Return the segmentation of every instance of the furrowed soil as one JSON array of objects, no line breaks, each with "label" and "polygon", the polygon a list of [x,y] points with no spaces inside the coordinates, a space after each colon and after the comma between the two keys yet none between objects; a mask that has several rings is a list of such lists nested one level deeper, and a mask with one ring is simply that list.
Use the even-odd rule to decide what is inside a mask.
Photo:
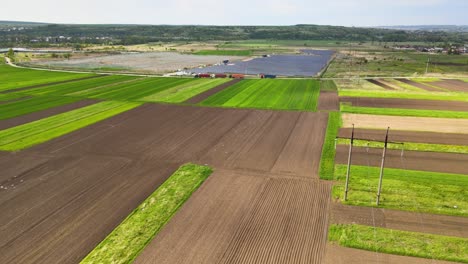
[{"label": "furrowed soil", "polygon": [[393,130],[416,131],[420,131],[442,133],[447,133],[468,134],[468,119],[435,118],[417,117],[395,116],[376,115],[356,114],[342,114],[343,123],[343,127],[352,127],[353,123],[356,128],[379,129],[385,129],[389,127]]},{"label": "furrowed soil", "polygon": [[318,103],[318,110],[321,111],[338,111],[339,109],[339,100],[338,93],[335,91],[320,91],[320,93]]},{"label": "furrowed soil", "polygon": [[[159,263],[177,263],[184,260],[191,263],[223,262],[236,263],[249,261],[271,263],[321,263],[326,245],[327,213],[331,184],[318,180],[318,168],[327,119],[327,113],[286,112],[209,108],[186,106],[146,104],[140,107],[26,150],[14,153],[0,152],[0,211],[0,263],[78,263],[137,206],[183,163],[192,162],[211,165],[215,171],[145,250],[138,261],[155,261]],[[161,252],[160,244],[168,252]]]},{"label": "furrowed soil", "polygon": [[380,98],[353,97],[340,97],[340,102],[350,103],[354,106],[365,107],[395,108],[412,109],[440,110],[455,111],[468,111],[468,102],[447,101],[433,100],[402,99]]},{"label": "furrowed soil", "polygon": [[468,92],[468,83],[460,80],[456,80],[444,79],[441,81],[431,82],[431,84],[454,92]]},{"label": "furrowed soil", "polygon": [[[460,145],[468,145],[468,134],[457,134],[426,132],[400,131],[401,130],[390,130],[389,135],[389,141],[400,142],[430,143],[435,144]],[[385,136],[386,130],[372,129],[361,129],[355,128],[355,138],[359,139],[378,140],[384,140]],[[351,138],[351,134],[352,128],[340,128],[338,137]]]},{"label": "furrowed soil", "polygon": [[87,100],[82,100],[77,102],[48,109],[16,117],[4,120],[0,120],[0,130],[1,130],[28,123],[51,116],[66,112],[83,107],[94,104],[100,102],[97,100],[85,99]]},{"label": "furrowed soil", "polygon": [[193,97],[185,101],[184,103],[193,104],[197,104],[201,102],[211,96],[241,81],[241,79],[234,79],[230,81],[222,84],[218,86],[208,90]]},{"label": "furrowed soil", "polygon": [[[442,172],[460,174],[468,174],[468,154],[443,153],[433,152],[404,151],[402,156],[402,150],[387,150],[385,162],[385,166],[391,168],[397,168],[411,170]],[[373,166],[378,167],[380,166],[382,155],[382,148],[354,147],[352,159],[353,165]],[[347,164],[349,147],[344,145],[338,145],[336,155],[336,164]]]},{"label": "furrowed soil", "polygon": [[381,82],[377,80],[372,79],[368,79],[370,80],[366,80],[369,82],[377,85],[387,90],[395,90],[395,88],[391,87],[391,86]]},{"label": "furrowed soil", "polygon": [[441,92],[443,90],[430,86],[426,85],[422,83],[417,82],[409,80],[410,79],[404,79],[398,78],[400,79],[395,79],[397,80],[404,83],[414,86],[418,88],[420,88],[424,90],[429,91]]}]

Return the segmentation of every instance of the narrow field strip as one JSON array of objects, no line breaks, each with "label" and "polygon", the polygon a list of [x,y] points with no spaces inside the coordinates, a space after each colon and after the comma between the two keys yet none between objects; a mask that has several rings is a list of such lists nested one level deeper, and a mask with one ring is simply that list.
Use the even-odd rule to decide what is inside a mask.
[{"label": "narrow field strip", "polygon": [[7,119],[26,114],[42,110],[75,102],[81,100],[80,98],[55,97],[54,97],[35,97],[24,100],[18,101],[3,104],[0,105],[0,120]]},{"label": "narrow field strip", "polygon": [[339,90],[339,96],[348,97],[367,97],[384,98],[407,99],[434,100],[457,101],[461,101],[468,102],[468,93],[454,92],[447,93],[441,92],[422,92],[418,93],[414,92],[388,91],[378,91],[356,90]]},{"label": "narrow field strip", "polygon": [[22,125],[4,130],[0,131],[0,150],[7,151],[15,151],[36,145],[87,126],[102,120],[139,106],[139,103],[111,102],[104,102],[85,107],[60,114]]},{"label": "narrow field strip", "polygon": [[179,209],[208,177],[212,173],[212,169],[206,166],[202,166],[189,163],[182,166],[171,176],[152,194],[139,206],[118,226],[92,251],[80,262],[84,264],[91,263],[129,263],[133,261],[144,248],[157,234]]},{"label": "narrow field strip", "polygon": [[320,88],[320,82],[313,80],[298,80],[286,79],[284,80],[246,80],[233,85],[222,91],[208,98],[200,103],[201,105],[241,108],[276,109],[281,110],[299,110],[316,111],[317,107]]},{"label": "narrow field strip", "polygon": [[420,117],[448,118],[463,119],[468,119],[468,111],[456,111],[434,110],[406,109],[394,108],[385,108],[363,107],[358,107],[342,103],[341,102],[340,107],[341,112],[346,113],[362,114],[379,115],[405,116]]},{"label": "narrow field strip", "polygon": [[328,123],[325,136],[320,163],[319,172],[320,178],[329,180],[333,179],[334,175],[335,164],[335,156],[336,152],[335,147],[335,139],[338,134],[339,129],[341,126],[341,117],[339,112],[329,112]]},{"label": "narrow field strip", "polygon": [[199,94],[229,81],[229,79],[200,79],[185,83],[154,94],[144,97],[138,100],[148,102],[163,102],[178,103],[183,102]]},{"label": "narrow field strip", "polygon": [[[451,153],[455,153],[468,154],[468,146],[464,145],[451,145],[441,144],[421,143],[407,142],[403,142],[403,145],[401,144],[390,143],[387,145],[388,149],[416,151],[434,152]],[[354,146],[360,147],[383,148],[384,144],[383,142],[379,142],[364,140],[354,140]],[[350,139],[345,139],[341,138],[335,143],[343,145],[350,145]]]},{"label": "narrow field strip", "polygon": [[336,243],[341,246],[354,248],[384,253],[433,259],[468,263],[468,239],[464,238],[453,237],[406,231],[351,224],[347,225],[337,225],[335,224],[330,226],[329,233],[329,241]]},{"label": "narrow field strip", "polygon": [[107,76],[98,78],[90,79],[79,81],[69,83],[46,86],[39,88],[34,88],[26,90],[19,92],[23,94],[34,95],[63,95],[83,90],[112,84],[116,84],[121,82],[130,80],[137,79],[137,77],[125,76],[114,75],[112,76]]},{"label": "narrow field strip", "polygon": [[24,95],[20,94],[9,93],[7,94],[0,94],[0,102],[6,102],[12,100],[18,99],[22,97],[26,97]]},{"label": "narrow field strip", "polygon": [[135,101],[155,93],[160,92],[173,87],[179,85],[193,81],[193,79],[181,78],[147,78],[142,80],[130,83],[123,84],[110,87],[107,87],[96,90],[92,90],[87,93],[86,91],[78,95],[90,98],[94,98],[110,100]]},{"label": "narrow field strip", "polygon": [[[459,216],[468,216],[468,175],[419,171],[399,169],[386,168],[384,174],[380,207],[400,210]],[[376,207],[375,200],[377,191],[379,178],[380,168],[354,165],[351,167],[348,198],[347,202],[342,200],[344,189],[344,183],[346,176],[347,165],[336,165],[335,172],[335,180],[340,182],[333,187],[333,195],[334,199],[338,199],[344,204],[361,206]]]}]

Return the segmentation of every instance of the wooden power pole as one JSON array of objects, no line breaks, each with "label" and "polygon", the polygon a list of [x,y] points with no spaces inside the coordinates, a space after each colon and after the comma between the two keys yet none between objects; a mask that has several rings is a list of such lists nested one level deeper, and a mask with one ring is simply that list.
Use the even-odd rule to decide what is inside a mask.
[{"label": "wooden power pole", "polygon": [[346,180],[345,187],[344,200],[347,201],[348,188],[349,184],[350,168],[351,165],[352,151],[354,140],[354,123],[353,125],[351,139],[349,147],[348,161],[347,168]]},{"label": "wooden power pole", "polygon": [[388,126],[386,134],[384,147],[382,156],[382,160],[381,165],[379,182],[378,189],[376,205],[378,206],[380,202],[380,198],[381,192],[382,184],[384,169],[385,158],[386,154],[388,139],[389,128]]}]

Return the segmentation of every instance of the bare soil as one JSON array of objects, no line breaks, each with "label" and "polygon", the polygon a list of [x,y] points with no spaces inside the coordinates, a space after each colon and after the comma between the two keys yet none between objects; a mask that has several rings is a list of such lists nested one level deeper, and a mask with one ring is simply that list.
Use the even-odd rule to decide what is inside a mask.
[{"label": "bare soil", "polygon": [[431,84],[432,84],[439,87],[447,89],[451,91],[458,92],[468,92],[468,82],[466,82],[459,80],[455,80],[445,79],[441,81],[431,82]]},{"label": "bare soil", "polygon": [[387,90],[395,90],[394,88],[389,85],[386,84],[374,79],[368,79],[367,81],[377,85]]},{"label": "bare soil", "polygon": [[[396,168],[412,170],[439,172],[462,174],[468,174],[468,155],[466,154],[445,153],[410,151],[404,151],[402,156],[402,150],[387,150],[385,166],[389,168]],[[382,149],[378,148],[354,147],[353,150],[352,163],[356,165],[372,166],[379,167],[380,165],[382,153]],[[336,164],[347,164],[348,152],[348,146],[338,145],[336,155]]]},{"label": "bare soil", "polygon": [[330,222],[338,224],[356,224],[387,228],[407,231],[427,233],[449,236],[464,237],[468,237],[468,229],[464,228],[468,225],[468,218],[461,217],[410,212],[380,208],[367,207],[343,205],[339,203],[333,202],[330,207]]},{"label": "bare soil", "polygon": [[396,80],[400,81],[407,84],[429,91],[441,92],[443,90],[430,86],[426,85],[422,83],[417,82],[402,78],[397,78]]},{"label": "bare soil", "polygon": [[262,175],[222,170],[214,173],[180,210],[171,221],[145,249],[134,263],[321,263],[326,244],[327,210],[329,199],[330,186],[316,181],[279,178],[271,178],[266,174]]},{"label": "bare soil", "polygon": [[[189,161],[212,166],[217,171],[229,170],[233,172],[216,172],[189,201],[170,223],[167,229],[186,230],[187,234],[164,231],[153,243],[169,240],[185,250],[169,256],[168,264],[189,254],[197,254],[193,262],[214,258],[233,263],[244,260],[264,260],[271,263],[283,263],[286,258],[294,259],[296,263],[319,263],[325,250],[327,222],[326,215],[330,192],[330,184],[318,182],[318,166],[327,120],[326,113],[285,112],[208,108],[185,106],[147,104],[137,108],[48,142],[17,153],[0,153],[0,180],[0,263],[77,263],[103,239],[138,205],[152,192],[181,164]],[[149,259],[165,260],[149,246],[145,252]],[[188,209],[190,226],[186,220],[178,220]],[[197,240],[188,239],[190,232],[196,232]],[[196,242],[203,246],[206,250],[199,251]],[[174,233],[173,238],[165,237],[165,233]],[[211,247],[213,240],[218,247]]]},{"label": "bare soil", "polygon": [[225,83],[224,83],[197,95],[185,101],[184,103],[193,104],[197,104],[201,102],[211,96],[241,81],[241,79],[234,79],[230,81]]},{"label": "bare soil", "polygon": [[468,119],[431,118],[417,117],[391,116],[379,115],[351,114],[342,114],[343,123],[343,127],[351,127],[354,123],[356,128],[381,129],[385,129],[389,126],[391,130],[420,131],[442,133],[447,133],[468,134]]},{"label": "bare soil", "polygon": [[[404,131],[396,130],[391,129],[389,133],[389,140],[397,142],[405,142],[428,143],[436,144],[459,145],[468,145],[468,134],[451,134],[445,133],[423,132]],[[357,128],[355,131],[355,138],[361,139],[380,140],[384,140],[385,136],[385,130],[373,129],[361,129]],[[341,128],[339,132],[339,137],[351,138],[351,128]]]},{"label": "bare soil", "polygon": [[354,106],[365,107],[390,108],[415,109],[436,110],[459,111],[468,111],[468,102],[449,101],[431,100],[404,99],[382,98],[355,97],[340,97],[340,102],[350,103]]},{"label": "bare soil", "polygon": [[339,99],[337,91],[320,91],[320,93],[318,103],[318,110],[321,111],[338,111],[339,109]]},{"label": "bare soil", "polygon": [[97,103],[98,100],[87,99],[83,100],[77,102],[48,109],[16,117],[4,120],[0,120],[0,130],[1,130],[28,123],[34,121],[51,116],[69,111],[80,108]]}]

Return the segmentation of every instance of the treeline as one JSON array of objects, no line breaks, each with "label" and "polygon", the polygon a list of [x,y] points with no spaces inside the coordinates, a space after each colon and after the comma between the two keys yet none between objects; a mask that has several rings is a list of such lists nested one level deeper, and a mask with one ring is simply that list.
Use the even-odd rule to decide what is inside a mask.
[{"label": "treeline", "polygon": [[160,41],[198,41],[221,40],[227,41],[234,40],[262,39],[275,40],[321,40],[403,42],[413,41],[428,42],[441,42],[464,43],[468,42],[468,32],[449,32],[439,31],[435,32],[425,31],[411,31],[370,28],[364,28],[333,26],[305,25],[283,26],[207,26],[133,25],[66,25],[48,24],[34,27],[19,31],[0,31],[0,45],[4,47],[18,45],[42,46],[54,43],[67,43],[92,44],[103,43],[119,45],[137,44]]}]

